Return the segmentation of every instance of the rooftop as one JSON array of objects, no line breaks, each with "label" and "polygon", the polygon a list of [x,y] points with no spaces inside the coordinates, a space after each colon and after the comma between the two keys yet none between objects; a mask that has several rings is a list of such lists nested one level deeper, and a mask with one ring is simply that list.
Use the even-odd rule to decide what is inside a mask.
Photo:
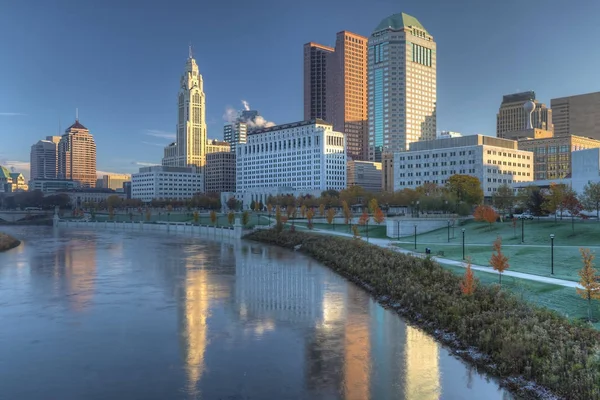
[{"label": "rooftop", "polygon": [[70,131],[72,129],[78,129],[87,130],[87,128],[81,124],[77,119],[74,124],[73,124],[69,127],[66,130],[66,132]]},{"label": "rooftop", "polygon": [[401,30],[404,28],[413,27],[417,27],[423,30],[428,33],[427,31],[418,20],[414,17],[404,13],[397,13],[399,14],[394,14],[382,20],[378,26],[374,29],[374,33],[375,32],[387,29],[397,30]]},{"label": "rooftop", "polygon": [[0,166],[0,179],[11,179],[12,181],[11,173],[6,167]]}]

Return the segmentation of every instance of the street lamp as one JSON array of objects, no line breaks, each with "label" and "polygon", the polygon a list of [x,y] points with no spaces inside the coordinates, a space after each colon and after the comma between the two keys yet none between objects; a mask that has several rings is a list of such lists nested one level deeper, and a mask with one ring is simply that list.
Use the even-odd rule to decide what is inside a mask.
[{"label": "street lamp", "polygon": [[524,243],[524,220],[526,219],[522,218],[521,217],[522,225],[522,237],[521,242]]},{"label": "street lamp", "polygon": [[416,202],[417,216],[416,214],[417,219],[419,216],[419,205],[420,201],[418,199]]},{"label": "street lamp", "polygon": [[450,240],[450,220],[446,221],[448,222],[447,229],[448,227],[447,232],[447,240],[449,244]]},{"label": "street lamp", "polygon": [[554,275],[554,239],[555,235],[554,234],[550,234],[551,244],[551,275]]},{"label": "street lamp", "polygon": [[462,228],[462,256],[463,262],[465,259],[465,230],[466,229]]},{"label": "street lamp", "polygon": [[395,222],[397,222],[397,239],[399,242],[400,236],[400,221],[399,219]]},{"label": "street lamp", "polygon": [[416,251],[417,247],[417,226],[415,223],[414,228],[414,248]]}]

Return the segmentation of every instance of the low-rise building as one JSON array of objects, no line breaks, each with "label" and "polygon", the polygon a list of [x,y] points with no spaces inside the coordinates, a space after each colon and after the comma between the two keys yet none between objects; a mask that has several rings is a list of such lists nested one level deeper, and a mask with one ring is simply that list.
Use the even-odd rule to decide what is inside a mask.
[{"label": "low-rise building", "polygon": [[123,189],[123,183],[126,182],[131,181],[131,174],[116,174],[106,174],[102,176],[102,184],[101,188],[116,190]]},{"label": "low-rise building", "polygon": [[347,186],[359,186],[369,192],[382,192],[382,163],[378,162],[347,160]]},{"label": "low-rise building", "polygon": [[12,177],[10,171],[6,168],[2,166],[0,166],[0,193],[11,193],[12,191]]},{"label": "low-rise building", "polygon": [[208,193],[235,192],[236,188],[236,154],[228,151],[229,152],[219,152],[207,153],[207,158],[205,178],[205,192]]},{"label": "low-rise building", "polygon": [[230,152],[231,150],[231,144],[225,141],[219,141],[215,139],[209,139],[206,146],[206,154],[224,152]]},{"label": "low-rise building", "polygon": [[529,129],[523,129],[507,132],[505,132],[501,138],[512,140],[540,139],[551,138],[554,136],[553,132],[548,130],[541,129],[535,128]]},{"label": "low-rise building", "polygon": [[479,178],[485,196],[490,197],[500,185],[533,180],[533,153],[519,149],[516,141],[481,135],[468,136],[411,143],[409,152],[394,153],[394,191],[406,188],[415,188],[426,183],[432,183],[440,185],[445,185],[450,177],[457,174],[469,175]]},{"label": "low-rise building", "polygon": [[12,190],[13,192],[22,191],[27,191],[28,189],[28,185],[22,173],[16,172],[12,172],[10,173],[12,180]]},{"label": "low-rise building", "polygon": [[75,189],[81,186],[78,181],[61,179],[34,179],[29,181],[29,190],[32,191],[38,190],[44,193],[52,193],[63,190],[68,189]]},{"label": "low-rise building", "polygon": [[46,195],[51,195],[61,193],[67,194],[69,197],[71,206],[77,208],[83,207],[87,204],[95,203],[95,204],[103,202],[112,196],[117,196],[122,199],[125,199],[124,193],[119,193],[111,189],[99,188],[101,189],[93,188],[82,188],[78,189],[60,190],[55,193],[50,193]]},{"label": "low-rise building", "polygon": [[[322,120],[317,119],[275,126],[254,131],[248,135],[246,143],[238,143],[236,151],[236,193],[250,194],[249,199],[265,203],[268,196],[280,194],[280,187],[288,188],[293,192],[319,193],[331,189],[340,191],[346,188],[347,179],[346,166],[346,140],[344,134],[333,130],[332,125]],[[245,199],[243,207],[248,207],[249,203]]]},{"label": "low-rise building", "polygon": [[199,168],[193,167],[150,166],[141,168],[138,173],[132,174],[131,197],[134,199],[139,199],[145,202],[149,202],[155,199],[187,199],[193,197],[196,193],[200,193],[204,191],[204,177]]}]

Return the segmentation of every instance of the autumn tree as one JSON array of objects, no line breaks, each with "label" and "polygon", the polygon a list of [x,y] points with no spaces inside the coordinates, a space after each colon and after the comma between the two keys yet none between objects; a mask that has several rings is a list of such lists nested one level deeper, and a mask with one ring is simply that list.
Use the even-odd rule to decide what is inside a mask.
[{"label": "autumn tree", "polygon": [[562,208],[566,210],[570,213],[571,217],[572,226],[572,230],[574,233],[574,223],[575,217],[579,216],[583,208],[579,200],[575,191],[568,187],[565,191],[564,196],[562,202]]},{"label": "autumn tree", "polygon": [[149,222],[151,218],[151,211],[150,209],[146,209],[145,218],[147,222]]},{"label": "autumn tree", "polygon": [[210,213],[210,219],[213,225],[214,226],[217,220],[217,215],[215,211],[213,209]]},{"label": "autumn tree", "polygon": [[519,203],[521,207],[525,209],[530,211],[534,215],[541,215],[545,201],[545,197],[540,188],[534,185],[530,185],[526,187],[519,190],[517,197]]},{"label": "autumn tree", "polygon": [[378,203],[376,198],[372,198],[369,202],[368,205],[368,209],[370,214],[373,214],[378,207]]},{"label": "autumn tree", "polygon": [[492,201],[494,206],[499,210],[503,211],[504,214],[510,214],[514,206],[516,201],[513,189],[507,184],[502,184],[492,196]]},{"label": "autumn tree", "polygon": [[261,209],[261,203],[259,202],[255,202],[254,205],[253,209],[255,212],[259,212]]},{"label": "autumn tree", "polygon": [[109,206],[109,220],[113,221],[112,220],[114,219],[115,213],[114,208],[111,206]]},{"label": "autumn tree", "polygon": [[551,183],[546,196],[545,197],[543,205],[543,209],[548,212],[554,214],[556,223],[557,219],[557,215],[560,210],[561,213],[561,220],[562,218],[562,212],[564,208],[563,200],[564,200],[567,188],[566,185],[562,184]]},{"label": "autumn tree", "polygon": [[360,233],[358,228],[357,225],[352,225],[352,229],[353,237],[354,239],[359,240],[360,238]]},{"label": "autumn tree", "polygon": [[384,222],[385,218],[385,216],[381,208],[377,207],[375,210],[373,219],[378,225]]},{"label": "autumn tree", "polygon": [[588,321],[592,323],[592,314],[591,303],[592,299],[600,300],[600,276],[596,275],[596,271],[594,267],[593,260],[595,259],[595,255],[588,249],[580,248],[580,252],[582,256],[583,268],[579,271],[580,281],[579,283],[582,287],[582,289],[578,288],[576,290],[580,296],[588,301]]},{"label": "autumn tree", "polygon": [[243,226],[246,226],[249,222],[249,215],[248,211],[244,211],[242,215],[242,222]]},{"label": "autumn tree", "polygon": [[476,207],[473,214],[474,219],[476,222],[480,222],[484,221],[484,205],[480,205]]},{"label": "autumn tree", "polygon": [[325,216],[325,206],[322,202],[319,206],[319,214],[321,217]]},{"label": "autumn tree", "polygon": [[306,215],[307,208],[306,205],[303,204],[300,209],[301,216],[303,219]]},{"label": "autumn tree", "polygon": [[350,227],[349,225],[352,219],[352,212],[346,201],[344,200],[342,203],[342,210],[344,218],[345,224],[346,224]]},{"label": "autumn tree", "polygon": [[332,225],[333,230],[335,230],[334,220],[336,212],[334,208],[329,208],[327,211],[327,215],[326,217],[328,224]]},{"label": "autumn tree", "polygon": [[193,220],[195,224],[197,224],[199,220],[199,215],[198,211],[194,211],[193,216]]},{"label": "autumn tree", "polygon": [[498,236],[493,245],[493,250],[496,252],[491,255],[490,263],[494,270],[498,271],[499,275],[499,282],[501,286],[501,278],[504,271],[509,268],[508,258],[502,252],[502,240],[500,236]]},{"label": "autumn tree", "polygon": [[489,229],[491,230],[493,224],[497,221],[498,215],[494,209],[492,207],[487,206],[484,208],[483,215],[483,220],[489,224]]},{"label": "autumn tree", "polygon": [[276,208],[275,218],[276,222],[275,227],[276,232],[281,233],[283,229],[283,225],[282,218],[281,209],[278,205]]},{"label": "autumn tree", "polygon": [[460,287],[461,291],[465,296],[469,296],[473,295],[476,287],[477,282],[475,278],[471,267],[472,265],[471,258],[467,256],[466,262],[466,266],[465,273],[461,282],[460,283]]},{"label": "autumn tree", "polygon": [[365,225],[367,224],[369,219],[369,215],[365,209],[359,218],[359,221],[358,221],[360,225]]},{"label": "autumn tree", "polygon": [[291,218],[293,213],[295,212],[296,208],[294,205],[288,205],[286,209],[286,214],[288,218],[288,221]]},{"label": "autumn tree", "polygon": [[481,184],[478,178],[472,176],[456,174],[449,178],[446,184],[446,189],[450,192],[454,194],[459,202],[464,202],[469,205],[480,204],[483,200],[483,192]]},{"label": "autumn tree", "polygon": [[237,205],[237,200],[234,198],[236,197],[231,197],[227,200],[226,204],[228,208],[228,209],[232,211],[236,209]]},{"label": "autumn tree", "polygon": [[230,211],[227,216],[228,221],[229,225],[233,225],[235,217],[235,215],[233,211]]},{"label": "autumn tree", "polygon": [[314,216],[315,213],[313,209],[311,208],[306,211],[306,217],[308,222],[307,225],[308,229],[313,229],[313,224],[312,220]]},{"label": "autumn tree", "polygon": [[597,218],[600,220],[600,182],[589,182],[584,188],[583,192],[580,197],[580,201],[584,209],[588,211],[596,211]]}]

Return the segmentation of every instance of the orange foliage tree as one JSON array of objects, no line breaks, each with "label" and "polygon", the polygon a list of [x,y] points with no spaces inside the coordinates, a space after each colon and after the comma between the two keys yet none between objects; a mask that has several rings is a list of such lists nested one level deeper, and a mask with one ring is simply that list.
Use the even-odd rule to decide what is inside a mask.
[{"label": "orange foliage tree", "polygon": [[509,268],[508,258],[502,252],[502,240],[499,235],[495,241],[494,240],[493,248],[495,252],[492,255],[490,262],[494,270],[498,271],[499,275],[499,282],[501,286],[501,278],[502,274],[505,270]]},{"label": "orange foliage tree", "polygon": [[359,240],[360,238],[360,234],[357,225],[352,225],[352,230],[354,239]]},{"label": "orange foliage tree", "polygon": [[369,219],[369,215],[365,209],[359,218],[359,224],[362,225],[366,225]]},{"label": "orange foliage tree", "polygon": [[498,215],[492,207],[484,205],[478,205],[473,214],[475,221],[486,222],[489,224],[490,230],[493,223],[495,223],[498,217]]},{"label": "orange foliage tree", "polygon": [[303,204],[301,207],[301,217],[304,218],[306,214],[307,209],[306,205]]},{"label": "orange foliage tree", "polygon": [[336,212],[334,208],[329,208],[327,211],[327,217],[326,217],[328,224],[332,225],[333,229],[334,230],[335,230],[334,219]]},{"label": "orange foliage tree", "polygon": [[352,220],[352,212],[346,201],[342,201],[342,205],[344,218],[346,224],[349,225],[351,220]]},{"label": "orange foliage tree", "polygon": [[600,282],[597,282],[600,278],[596,273],[593,262],[595,255],[588,249],[581,248],[580,251],[582,258],[583,266],[579,273],[581,280],[579,282],[583,289],[576,288],[577,293],[583,298],[588,300],[588,320],[592,322],[591,299],[600,299]]},{"label": "orange foliage tree", "polygon": [[307,225],[308,229],[313,229],[313,224],[312,220],[314,216],[315,213],[313,209],[311,208],[306,211],[306,217],[308,221]]},{"label": "orange foliage tree", "polygon": [[325,206],[322,202],[319,206],[319,213],[321,217],[325,216]]},{"label": "orange foliage tree", "polygon": [[471,262],[471,258],[467,257],[465,273],[461,282],[460,283],[460,288],[462,293],[466,296],[470,296],[474,293],[477,283],[475,279],[474,274],[471,268],[472,263]]},{"label": "orange foliage tree", "polygon": [[381,208],[377,207],[375,210],[373,219],[378,225],[385,221],[385,217],[383,211],[382,212]]}]

